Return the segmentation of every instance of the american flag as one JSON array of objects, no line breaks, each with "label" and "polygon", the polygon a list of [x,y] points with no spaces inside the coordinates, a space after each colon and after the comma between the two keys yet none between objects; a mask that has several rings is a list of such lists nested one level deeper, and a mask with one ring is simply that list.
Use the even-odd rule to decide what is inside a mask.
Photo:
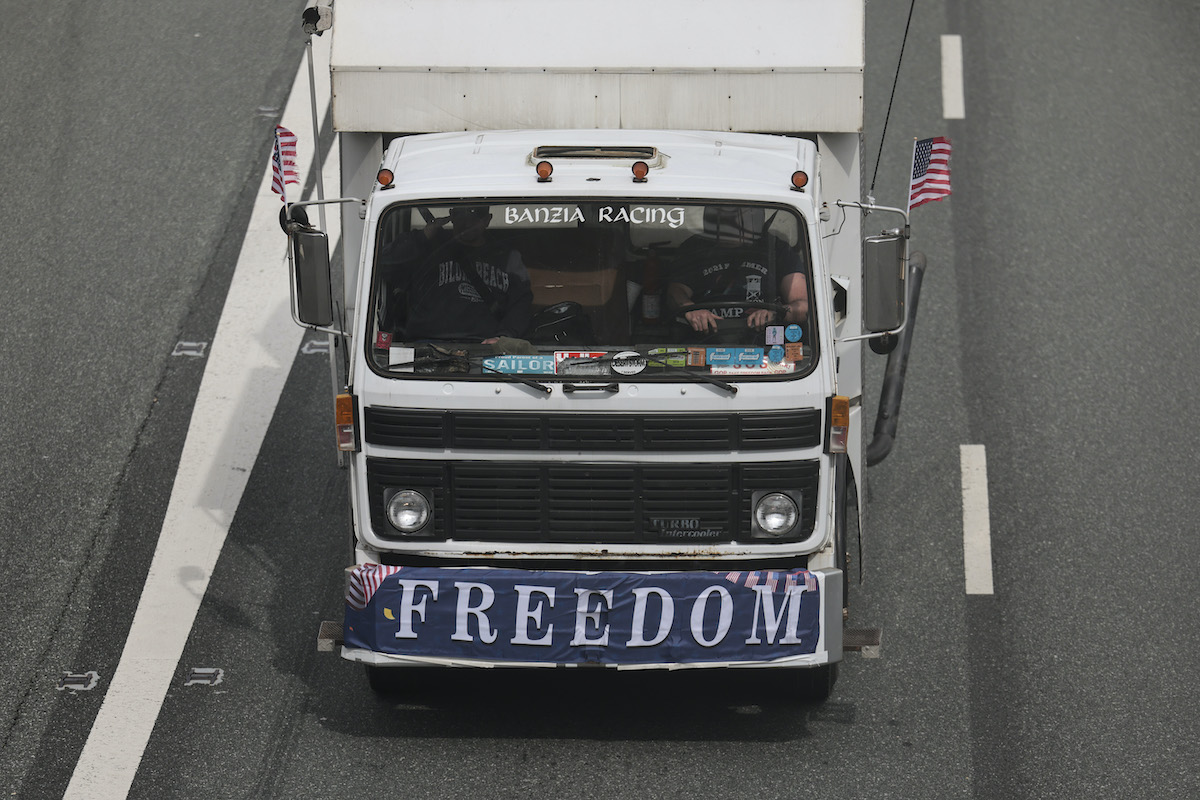
[{"label": "american flag", "polygon": [[915,142],[914,149],[912,177],[910,189],[909,211],[929,201],[940,200],[951,194],[950,168],[951,142],[945,137],[936,137]]},{"label": "american flag", "polygon": [[818,587],[817,577],[807,570],[795,570],[787,573],[783,573],[772,571],[732,572],[723,574],[724,579],[736,585],[752,588],[760,583],[765,583],[773,594],[780,591],[780,580],[783,580],[783,590],[796,586],[803,582],[807,591],[816,591]]},{"label": "american flag", "polygon": [[400,571],[402,567],[394,566],[386,566],[373,563],[366,563],[356,567],[350,574],[347,584],[345,600],[348,605],[358,610],[365,610],[371,598],[386,578]]},{"label": "american flag", "polygon": [[275,130],[274,145],[272,155],[272,191],[280,195],[282,201],[286,202],[286,196],[285,183],[299,183],[298,172],[296,162],[296,148],[297,138],[291,131],[277,124]]}]

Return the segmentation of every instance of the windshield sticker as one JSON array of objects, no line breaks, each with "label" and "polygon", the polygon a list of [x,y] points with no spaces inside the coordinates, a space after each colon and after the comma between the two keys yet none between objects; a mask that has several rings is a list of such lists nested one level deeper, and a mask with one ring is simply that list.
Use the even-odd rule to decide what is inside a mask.
[{"label": "windshield sticker", "polygon": [[689,347],[687,350],[687,366],[692,367],[701,367],[707,365],[706,356],[706,348],[700,347]]},{"label": "windshield sticker", "polygon": [[750,367],[761,365],[764,357],[764,349],[756,347],[724,347],[722,348],[708,348],[706,355],[708,363],[714,366],[727,366]]},{"label": "windshield sticker", "polygon": [[600,360],[609,354],[605,352],[558,351],[554,352],[555,372],[559,374],[582,375],[609,375],[608,367]]},{"label": "windshield sticker", "polygon": [[674,347],[670,348],[658,348],[652,349],[647,353],[649,366],[657,368],[683,368],[687,362],[687,352],[685,348]]},{"label": "windshield sticker", "polygon": [[712,375],[778,374],[788,374],[794,372],[796,368],[794,363],[785,360],[777,363],[771,362],[765,358],[755,364],[734,364],[712,367]]},{"label": "windshield sticker", "polygon": [[783,344],[785,335],[783,326],[774,325],[765,327],[766,334],[765,341],[766,345],[779,345]]},{"label": "windshield sticker", "polygon": [[483,359],[482,364],[485,372],[490,371],[508,374],[554,374],[556,365],[554,357],[550,355],[506,355],[508,356],[491,357]]},{"label": "windshield sticker", "polygon": [[787,342],[792,343],[799,342],[802,337],[802,330],[800,325],[796,324],[789,324],[784,331],[785,338]]},{"label": "windshield sticker", "polygon": [[789,343],[784,346],[785,352],[785,360],[793,362],[800,362],[804,359],[803,347],[800,343]]},{"label": "windshield sticker", "polygon": [[618,374],[629,376],[639,374],[645,370],[647,366],[647,361],[646,357],[635,351],[625,351],[615,354],[612,358],[612,371]]},{"label": "windshield sticker", "polygon": [[778,344],[769,348],[767,355],[767,360],[773,363],[780,363],[784,358],[784,348]]}]

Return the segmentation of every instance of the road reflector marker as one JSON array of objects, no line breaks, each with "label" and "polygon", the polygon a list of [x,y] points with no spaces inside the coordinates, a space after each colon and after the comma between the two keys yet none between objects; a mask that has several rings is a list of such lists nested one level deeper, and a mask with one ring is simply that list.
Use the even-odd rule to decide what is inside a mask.
[{"label": "road reflector marker", "polygon": [[216,668],[192,668],[189,673],[188,680],[182,685],[186,686],[199,685],[214,686],[219,684],[223,681],[224,669]]},{"label": "road reflector marker", "polygon": [[73,692],[84,691],[89,691],[95,688],[98,683],[99,677],[98,673],[94,671],[89,671],[85,673],[76,673],[66,672],[62,674],[57,683],[57,690],[69,689]]},{"label": "road reflector marker", "polygon": [[171,354],[173,356],[204,357],[208,346],[208,342],[195,342],[179,341],[175,346]]}]

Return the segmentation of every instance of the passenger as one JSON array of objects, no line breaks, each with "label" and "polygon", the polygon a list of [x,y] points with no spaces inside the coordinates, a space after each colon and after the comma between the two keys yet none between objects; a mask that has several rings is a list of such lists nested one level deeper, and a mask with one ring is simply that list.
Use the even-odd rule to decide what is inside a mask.
[{"label": "passenger", "polygon": [[[800,253],[776,237],[765,233],[764,209],[750,207],[707,207],[704,212],[704,234],[691,237],[681,245],[668,290],[668,298],[695,332],[717,332],[721,321],[745,318],[747,328],[760,329],[771,323],[800,322],[806,318],[808,303],[804,261]],[[777,319],[774,310],[754,307],[754,302],[789,306],[784,320]],[[704,303],[747,303],[746,307],[705,308]]]},{"label": "passenger", "polygon": [[455,206],[446,218],[429,218],[425,227],[408,235],[381,256],[385,306],[380,327],[406,341],[435,340],[475,341],[493,345],[501,337],[521,337],[531,320],[532,293],[528,274],[518,250],[491,242],[486,230],[492,218],[487,206]]}]

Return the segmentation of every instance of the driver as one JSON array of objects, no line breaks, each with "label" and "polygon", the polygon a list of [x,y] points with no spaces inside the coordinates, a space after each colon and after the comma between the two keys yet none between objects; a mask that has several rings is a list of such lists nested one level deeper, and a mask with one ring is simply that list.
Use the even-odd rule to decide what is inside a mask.
[{"label": "driver", "polygon": [[803,257],[793,248],[788,247],[777,237],[766,235],[763,208],[709,206],[704,209],[704,234],[691,237],[681,245],[676,268],[667,289],[669,298],[695,332],[717,332],[720,320],[745,318],[747,328],[764,328],[776,314],[771,309],[748,307],[705,308],[703,303],[775,303],[788,306],[785,322],[800,322],[806,318],[808,303]]}]

